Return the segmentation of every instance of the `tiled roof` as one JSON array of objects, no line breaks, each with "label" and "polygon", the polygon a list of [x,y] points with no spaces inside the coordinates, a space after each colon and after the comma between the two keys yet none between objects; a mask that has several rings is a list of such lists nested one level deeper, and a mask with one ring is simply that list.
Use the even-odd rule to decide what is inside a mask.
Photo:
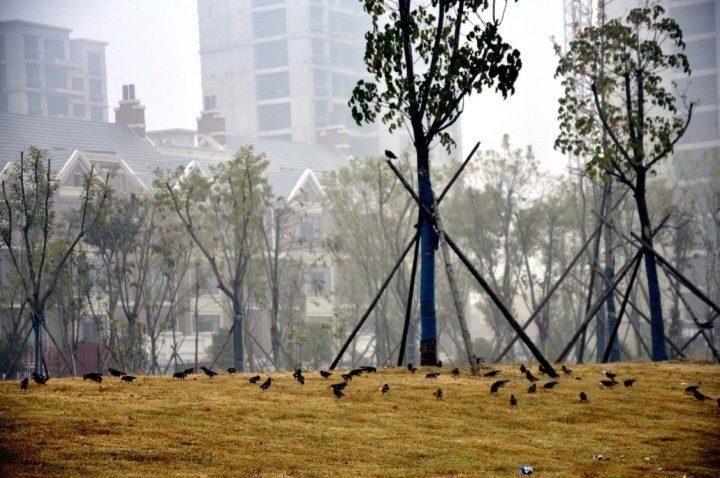
[{"label": "tiled roof", "polygon": [[308,168],[318,173],[336,170],[349,164],[348,158],[332,148],[321,145],[251,138],[228,135],[226,139],[227,143],[226,148],[228,152],[233,152],[247,145],[253,145],[255,153],[264,153],[269,163],[268,172],[291,169],[303,171]]}]

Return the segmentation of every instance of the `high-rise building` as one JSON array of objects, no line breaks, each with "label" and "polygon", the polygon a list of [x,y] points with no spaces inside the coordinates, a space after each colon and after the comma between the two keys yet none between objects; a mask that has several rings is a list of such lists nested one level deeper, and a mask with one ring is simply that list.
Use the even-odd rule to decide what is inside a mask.
[{"label": "high-rise building", "polygon": [[70,38],[70,29],[18,20],[0,21],[0,112],[71,118],[99,121],[107,121],[107,88],[105,60],[105,42]]}]

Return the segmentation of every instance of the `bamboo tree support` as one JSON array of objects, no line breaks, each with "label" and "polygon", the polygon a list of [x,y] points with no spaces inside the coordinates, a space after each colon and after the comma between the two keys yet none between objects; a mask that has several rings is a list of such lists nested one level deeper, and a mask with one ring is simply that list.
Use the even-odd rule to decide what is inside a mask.
[{"label": "bamboo tree support", "polygon": [[[47,334],[56,348],[63,360],[70,373],[73,374],[73,368],[69,360],[68,360],[58,344],[55,340],[53,336],[48,329],[46,323],[44,321],[40,321],[40,324]],[[46,371],[46,377],[47,375],[47,367],[45,363]],[[43,364],[45,361],[43,357]]]},{"label": "bamboo tree support", "polygon": [[[402,366],[405,359],[405,355],[408,336],[409,327],[412,316],[412,308],[415,283],[417,272],[417,268],[419,252],[419,241],[415,241],[414,253],[408,295],[406,306],[404,323],[400,346],[397,363],[397,366]],[[419,231],[419,222],[417,228]]]},{"label": "bamboo tree support", "polygon": [[463,339],[470,368],[473,376],[478,374],[478,366],[474,350],[465,315],[464,306],[460,297],[454,272],[450,259],[446,237],[439,212],[437,200],[433,199],[433,208],[435,212],[435,221],[439,237],[439,241],[451,293],[456,311],[461,332]]},{"label": "bamboo tree support", "polygon": [[642,259],[636,261],[633,271],[628,282],[625,294],[612,331],[610,336],[608,339],[606,348],[603,357],[603,363],[607,363],[610,357],[614,343],[616,339],[620,326],[623,315],[630,297],[631,292],[641,264]]}]

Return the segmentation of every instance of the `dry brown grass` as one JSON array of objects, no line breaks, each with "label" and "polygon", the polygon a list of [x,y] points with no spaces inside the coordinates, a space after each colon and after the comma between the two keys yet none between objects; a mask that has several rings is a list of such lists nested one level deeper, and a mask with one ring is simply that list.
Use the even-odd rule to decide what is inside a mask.
[{"label": "dry brown grass", "polygon": [[[294,382],[289,373],[273,374],[275,382],[267,393],[247,383],[247,375],[208,377],[202,376],[182,382],[165,377],[141,377],[130,386],[108,378],[100,385],[76,379],[52,379],[44,388],[32,384],[28,393],[20,393],[17,383],[0,383],[0,476],[384,476],[517,476],[519,465],[533,465],[537,476],[605,477],[664,476],[720,476],[720,411],[715,401],[702,403],[683,393],[684,384],[702,380],[705,394],[720,397],[720,366],[671,363],[658,364],[636,363],[612,366],[621,377],[637,377],[634,388],[601,389],[598,385],[602,366],[572,367],[581,380],[564,377],[554,390],[527,395],[527,380],[519,378],[516,367],[499,367],[512,382],[496,396],[489,395],[490,380],[471,377],[465,372],[455,380],[446,368],[438,380],[428,380],[397,368],[354,379],[346,391],[346,399],[337,400],[317,373],[308,373],[305,387]],[[443,401],[435,400],[431,393],[439,386],[446,392]],[[589,403],[580,405],[577,394],[583,389],[589,396]],[[511,410],[508,399],[512,392],[518,397],[519,407]],[[378,390],[387,381],[392,391],[383,397]],[[601,462],[592,458],[600,453],[609,459]]]}]

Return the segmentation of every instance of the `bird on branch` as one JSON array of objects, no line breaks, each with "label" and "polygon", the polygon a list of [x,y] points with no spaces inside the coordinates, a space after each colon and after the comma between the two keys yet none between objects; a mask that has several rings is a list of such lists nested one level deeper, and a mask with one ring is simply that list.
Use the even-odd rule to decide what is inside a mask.
[{"label": "bird on branch", "polygon": [[397,157],[393,152],[389,150],[385,150],[385,155],[388,159],[393,160],[397,159]]}]

